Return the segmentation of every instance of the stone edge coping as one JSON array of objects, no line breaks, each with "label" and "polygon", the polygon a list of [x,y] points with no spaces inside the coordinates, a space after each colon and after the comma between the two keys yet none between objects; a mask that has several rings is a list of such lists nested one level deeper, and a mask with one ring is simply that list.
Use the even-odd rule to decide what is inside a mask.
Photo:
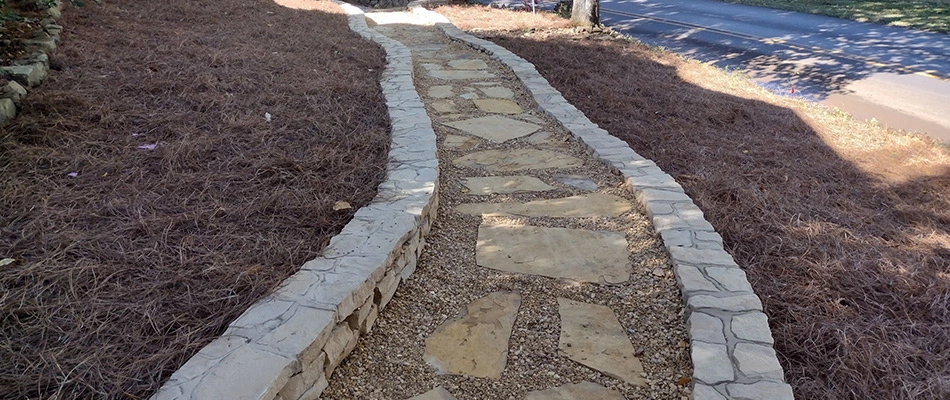
[{"label": "stone edge coping", "polygon": [[0,76],[6,77],[9,81],[4,87],[0,88],[0,126],[4,126],[15,119],[23,99],[29,91],[41,85],[48,77],[50,70],[49,58],[55,52],[63,27],[54,23],[61,17],[63,5],[61,1],[55,0],[47,10],[48,18],[43,19],[44,34],[42,38],[23,40],[23,44],[36,49],[30,55],[22,59],[15,60],[11,66],[0,66]]},{"label": "stone edge coping", "polygon": [[378,314],[392,298],[399,283],[412,274],[438,209],[438,165],[435,133],[413,83],[411,54],[407,47],[368,28],[360,8],[336,1],[347,12],[350,29],[382,46],[387,54],[387,65],[380,82],[389,110],[391,125],[391,145],[387,175],[372,203],[358,210],[342,231],[331,239],[322,256],[306,262],[299,271],[287,279],[271,294],[257,302],[230,324],[224,334],[206,346],[180,367],[150,399],[273,399],[290,400],[317,399],[326,388],[332,372],[356,345],[360,335],[371,330]]},{"label": "stone edge coping", "polygon": [[541,110],[555,119],[588,147],[592,154],[622,176],[646,210],[671,257],[677,282],[687,307],[687,324],[691,345],[691,355],[694,366],[693,381],[693,398],[699,400],[732,398],[781,400],[793,398],[792,387],[785,383],[783,370],[772,347],[773,343],[767,317],[744,272],[724,249],[722,239],[679,184],[652,161],[637,154],[624,142],[600,128],[572,105],[538,73],[534,66],[501,46],[468,34],[453,25],[443,16],[416,5],[411,11],[433,21],[450,38],[487,53],[510,68],[533,96]]}]

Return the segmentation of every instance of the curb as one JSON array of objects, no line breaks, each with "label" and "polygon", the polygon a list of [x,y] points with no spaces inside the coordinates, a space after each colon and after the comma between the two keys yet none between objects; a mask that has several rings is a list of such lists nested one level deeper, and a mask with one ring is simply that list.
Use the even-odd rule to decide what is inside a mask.
[{"label": "curb", "polygon": [[438,210],[438,165],[435,133],[413,83],[411,53],[406,47],[368,28],[362,12],[356,7],[336,1],[349,15],[349,27],[363,37],[379,44],[387,53],[387,65],[380,82],[389,110],[391,125],[391,146],[386,180],[379,186],[377,195],[369,205],[359,209],[340,233],[332,238],[323,255],[305,263],[299,271],[284,281],[275,292],[260,300],[229,325],[224,334],[203,348],[176,371],[150,399],[220,399],[303,400],[318,399],[327,386],[333,371],[357,344],[360,335],[371,330],[379,313],[392,298],[399,283],[411,275]]},{"label": "curb", "polygon": [[456,27],[440,14],[415,6],[410,10],[434,22],[449,38],[484,52],[510,68],[533,96],[541,110],[555,119],[590,149],[591,153],[624,177],[625,182],[645,209],[671,257],[677,281],[684,299],[693,365],[693,400],[737,399],[794,400],[791,386],[785,383],[783,370],[776,356],[767,317],[744,272],[724,249],[721,237],[680,185],[653,162],[634,152],[629,145],[600,128],[572,105],[538,73],[534,65],[496,44],[470,35]]}]

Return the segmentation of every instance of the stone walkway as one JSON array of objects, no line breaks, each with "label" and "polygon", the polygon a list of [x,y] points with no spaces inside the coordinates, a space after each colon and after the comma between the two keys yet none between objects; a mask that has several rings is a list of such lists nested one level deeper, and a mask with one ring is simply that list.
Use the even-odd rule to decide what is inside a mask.
[{"label": "stone walkway", "polygon": [[618,178],[559,126],[537,110],[535,103],[508,69],[471,48],[451,42],[432,26],[413,25],[411,13],[368,13],[377,31],[406,45],[412,52],[416,88],[427,108],[439,140],[441,173],[440,214],[414,276],[398,289],[388,309],[379,315],[377,325],[336,370],[322,398],[437,399],[612,399],[635,398],[679,399],[689,397],[690,365],[682,305],[669,259],[648,222]]}]

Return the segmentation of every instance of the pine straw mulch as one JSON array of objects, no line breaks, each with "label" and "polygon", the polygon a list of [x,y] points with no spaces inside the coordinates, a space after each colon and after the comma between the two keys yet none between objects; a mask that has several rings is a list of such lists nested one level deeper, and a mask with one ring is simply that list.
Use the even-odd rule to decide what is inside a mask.
[{"label": "pine straw mulch", "polygon": [[[0,268],[0,398],[146,398],[195,352],[223,331],[227,324],[309,258],[316,256],[359,206],[369,203],[385,174],[389,137],[388,116],[378,84],[385,53],[349,31],[343,12],[330,2],[299,0],[211,0],[108,0],[65,11],[63,43],[54,58],[50,81],[27,97],[22,115],[0,132],[0,257],[17,260]],[[353,209],[334,211],[336,201],[349,201]]]},{"label": "pine straw mulch", "polygon": [[[478,34],[501,45],[532,62],[557,90],[599,125],[629,143],[639,153],[655,161],[680,182],[724,238],[728,250],[746,270],[769,315],[780,359],[799,399],[950,399],[950,152],[920,137],[889,131],[800,101],[776,97],[741,78],[637,43],[563,29],[544,31],[483,31]],[[479,8],[442,7],[438,10],[463,25],[485,12]],[[501,11],[492,10],[495,29],[505,24]]]}]

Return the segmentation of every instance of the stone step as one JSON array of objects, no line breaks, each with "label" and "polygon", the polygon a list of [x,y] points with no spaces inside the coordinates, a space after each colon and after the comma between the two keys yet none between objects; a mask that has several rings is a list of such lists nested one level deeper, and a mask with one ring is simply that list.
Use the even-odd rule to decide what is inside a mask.
[{"label": "stone step", "polygon": [[561,198],[531,201],[526,203],[468,203],[457,206],[456,210],[462,213],[473,215],[512,215],[528,217],[618,217],[630,210],[632,206],[629,201],[619,196],[597,193],[593,193]]},{"label": "stone step", "polygon": [[558,278],[565,278],[577,281],[607,284],[625,282],[630,278],[631,264],[628,257],[627,242],[623,233],[591,231],[578,229],[556,228],[502,224],[483,224],[479,226],[476,248],[476,261],[479,266],[509,272]]}]

